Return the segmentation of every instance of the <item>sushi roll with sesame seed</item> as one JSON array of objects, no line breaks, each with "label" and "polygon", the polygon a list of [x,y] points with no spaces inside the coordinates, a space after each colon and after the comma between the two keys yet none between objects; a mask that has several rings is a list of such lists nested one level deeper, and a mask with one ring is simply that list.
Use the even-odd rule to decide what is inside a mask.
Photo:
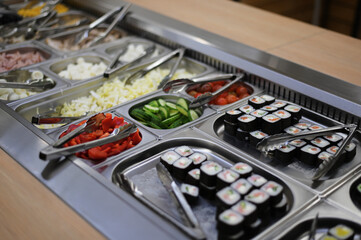
[{"label": "sushi roll with sesame seed", "polygon": [[242,106],[238,109],[245,114],[249,114],[255,110],[255,108],[250,105],[246,105]]},{"label": "sushi roll with sesame seed", "polygon": [[225,120],[224,121],[224,129],[225,133],[230,134],[228,135],[234,136],[236,135],[236,131],[238,127],[238,123],[235,123],[229,122]]},{"label": "sushi roll with sesame seed", "polygon": [[185,183],[181,184],[181,191],[185,197],[188,203],[192,205],[196,203],[198,201],[199,195],[199,188],[196,186],[195,186],[188,184],[183,184]]},{"label": "sushi roll with sesame seed", "polygon": [[173,163],[173,169],[172,171],[174,176],[179,179],[183,181],[184,181],[187,174],[191,168],[192,166],[192,160],[186,157],[181,157]]},{"label": "sushi roll with sesame seed", "polygon": [[256,174],[254,174],[247,178],[247,179],[255,188],[259,188],[267,182],[267,178],[266,180],[263,176]]},{"label": "sushi roll with sesame seed", "polygon": [[258,109],[250,113],[250,115],[256,117],[257,129],[260,129],[261,127],[262,121],[262,117],[263,117],[268,114],[268,112],[260,109]]},{"label": "sushi roll with sesame seed", "polygon": [[207,156],[201,153],[196,152],[194,153],[188,157],[188,158],[192,160],[192,164],[194,168],[199,168],[203,162],[205,162],[207,160]]},{"label": "sushi roll with sesame seed", "polygon": [[318,147],[323,151],[327,149],[330,145],[330,142],[329,142],[323,138],[319,137],[316,138],[312,140],[311,141],[310,143]]},{"label": "sushi roll with sesame seed", "polygon": [[282,125],[282,129],[284,129],[288,127],[292,124],[292,117],[290,113],[288,111],[284,110],[279,110],[275,112],[274,111],[274,115],[275,115],[280,118],[281,118]]},{"label": "sushi roll with sesame seed", "polygon": [[275,100],[275,102],[270,105],[278,108],[282,108],[286,106],[287,104],[287,102],[280,100]]},{"label": "sushi roll with sesame seed", "polygon": [[251,175],[251,174],[253,170],[253,168],[249,165],[245,163],[240,162],[235,164],[231,167],[231,169],[239,174],[241,178],[245,178]]},{"label": "sushi roll with sesame seed", "polygon": [[310,123],[300,122],[298,124],[297,122],[294,126],[302,130],[308,130],[308,128],[312,125]]},{"label": "sushi roll with sesame seed", "polygon": [[230,187],[225,187],[216,193],[216,198],[217,212],[219,213],[231,207],[238,202],[241,198],[240,194],[237,191]]},{"label": "sushi roll with sesame seed", "polygon": [[250,144],[254,146],[258,146],[256,145],[266,137],[269,136],[269,135],[261,131],[257,130],[256,131],[250,132],[249,137]]},{"label": "sushi roll with sesame seed", "polygon": [[273,206],[277,205],[282,199],[283,193],[283,186],[273,181],[269,181],[261,187],[261,191],[262,190],[269,194],[271,203],[272,207]]},{"label": "sushi roll with sesame seed", "polygon": [[342,224],[340,224],[330,229],[328,233],[332,236],[333,236],[340,240],[352,240],[354,236],[355,233],[354,230],[347,226]]},{"label": "sushi roll with sesame seed", "polygon": [[289,134],[291,135],[295,135],[296,134],[301,133],[301,129],[298,128],[294,126],[291,126],[286,128],[285,127],[284,131]]},{"label": "sushi roll with sesame seed", "polygon": [[265,94],[266,95],[261,95],[260,97],[265,100],[267,104],[271,104],[275,102],[275,98],[272,96]]},{"label": "sushi roll with sesame seed", "polygon": [[261,125],[262,127],[262,131],[270,135],[276,134],[282,131],[282,125],[281,118],[273,114],[269,114],[264,116],[263,115],[262,120],[263,120]]},{"label": "sushi roll with sesame seed", "polygon": [[180,158],[180,155],[178,154],[174,151],[168,151],[161,155],[161,161],[164,166],[171,172],[172,170],[173,163]]},{"label": "sushi roll with sesame seed", "polygon": [[295,155],[296,151],[296,147],[289,144],[283,145],[282,145],[278,148],[275,151],[275,158],[282,162],[283,164],[287,164],[288,163],[292,160]]},{"label": "sushi roll with sesame seed", "polygon": [[294,105],[287,105],[284,109],[291,114],[292,118],[292,123],[296,123],[301,119],[302,115],[302,108],[300,106]]},{"label": "sushi roll with sesame seed", "polygon": [[237,122],[237,118],[242,115],[242,112],[239,110],[230,110],[226,112],[225,117],[224,119],[229,122],[235,123]]},{"label": "sushi roll with sesame seed", "polygon": [[257,209],[256,205],[248,201],[242,200],[241,200],[232,207],[231,209],[237,212],[243,216],[244,218],[245,225],[249,225],[248,226],[253,223],[257,220]]},{"label": "sushi roll with sesame seed", "polygon": [[259,128],[257,121],[257,119],[255,116],[247,115],[249,114],[244,114],[237,118],[238,127],[243,130],[249,132],[253,131]]},{"label": "sushi roll with sesame seed", "polygon": [[200,168],[200,182],[207,186],[211,187],[215,187],[216,185],[217,178],[217,174],[221,172],[223,169],[223,167],[219,164],[213,161],[205,161]]},{"label": "sushi roll with sesame seed", "polygon": [[253,190],[248,194],[246,195],[244,199],[256,205],[260,213],[262,212],[266,213],[269,212],[270,208],[270,198],[269,194],[262,190],[256,189],[254,190]]},{"label": "sushi roll with sesame seed", "polygon": [[259,109],[266,105],[268,105],[264,99],[258,96],[254,96],[254,97],[248,99],[248,104],[255,108],[255,109]]},{"label": "sushi roll with sesame seed", "polygon": [[[243,228],[243,225],[244,217],[240,214],[233,210],[229,209],[228,209],[224,211],[217,217],[217,228],[220,236],[222,236],[221,239],[226,239],[227,237],[226,236],[232,235],[242,232]],[[227,235],[225,236],[222,235]]]},{"label": "sushi roll with sesame seed", "polygon": [[177,152],[180,156],[185,157],[186,157],[192,154],[193,152],[193,151],[190,147],[186,146],[179,146],[181,147],[177,147],[175,150],[175,152]]},{"label": "sushi roll with sesame seed", "polygon": [[242,130],[241,128],[237,128],[236,133],[236,139],[242,141],[248,141],[249,137],[249,132],[247,131]]},{"label": "sushi roll with sesame seed", "polygon": [[231,184],[231,187],[237,191],[241,196],[244,196],[248,194],[253,187],[251,183],[249,183],[246,179],[242,178]]},{"label": "sushi roll with sesame seed", "polygon": [[321,149],[315,146],[309,144],[307,145],[306,145],[300,149],[299,158],[299,160],[307,164],[314,166],[316,166],[318,162],[317,157],[318,155],[321,151]]},{"label": "sushi roll with sesame seed", "polygon": [[191,170],[187,173],[185,180],[186,183],[197,186],[199,185],[200,173],[200,169],[196,168]]},{"label": "sushi roll with sesame seed", "polygon": [[219,190],[224,188],[228,186],[234,182],[240,177],[239,174],[229,169],[224,169],[223,171],[217,174],[216,190]]}]

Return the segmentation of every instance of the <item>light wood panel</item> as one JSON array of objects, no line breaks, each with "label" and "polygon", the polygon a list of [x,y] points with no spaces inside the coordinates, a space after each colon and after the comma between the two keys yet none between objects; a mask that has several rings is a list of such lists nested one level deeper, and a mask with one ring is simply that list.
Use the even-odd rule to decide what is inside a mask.
[{"label": "light wood panel", "polygon": [[0,148],[0,162],[1,166],[0,171],[0,239],[106,239],[71,209],[54,194],[46,188],[35,178],[31,175],[21,166],[2,150]]}]

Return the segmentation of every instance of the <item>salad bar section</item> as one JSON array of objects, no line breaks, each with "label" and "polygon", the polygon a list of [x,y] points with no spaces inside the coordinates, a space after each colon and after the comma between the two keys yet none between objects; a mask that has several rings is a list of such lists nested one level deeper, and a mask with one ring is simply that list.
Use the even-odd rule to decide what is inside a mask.
[{"label": "salad bar section", "polygon": [[[360,132],[361,104],[357,97],[343,98],[343,93],[332,87],[327,92],[306,78],[327,80],[328,76],[308,70],[298,75],[301,67],[215,35],[192,27],[122,1],[83,2],[77,0],[22,3],[11,4],[7,7],[19,14],[17,21],[0,26],[0,147],[107,238],[168,239],[361,239],[361,137]],[[269,59],[280,62],[276,68]]]}]

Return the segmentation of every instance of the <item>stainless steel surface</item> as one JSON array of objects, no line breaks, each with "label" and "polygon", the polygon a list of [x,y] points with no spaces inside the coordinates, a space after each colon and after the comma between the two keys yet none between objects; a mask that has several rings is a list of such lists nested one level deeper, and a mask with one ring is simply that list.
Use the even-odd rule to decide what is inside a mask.
[{"label": "stainless steel surface", "polygon": [[28,89],[36,91],[45,91],[45,90],[53,88],[56,84],[52,79],[48,78],[44,79],[29,79],[24,82],[25,83],[13,82],[4,82],[0,83],[0,88],[13,88]]}]

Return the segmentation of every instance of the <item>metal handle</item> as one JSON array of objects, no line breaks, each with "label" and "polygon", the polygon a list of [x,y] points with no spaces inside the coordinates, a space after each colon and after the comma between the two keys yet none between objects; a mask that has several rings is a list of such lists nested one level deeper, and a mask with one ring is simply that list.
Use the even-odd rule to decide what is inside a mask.
[{"label": "metal handle", "polygon": [[102,16],[91,23],[89,24],[88,29],[93,29],[105,21],[114,14],[122,9],[122,7],[117,7],[119,8],[116,8],[108,12]]},{"label": "metal handle", "polygon": [[185,51],[184,47],[183,49],[182,47],[179,52],[179,55],[175,63],[168,74],[165,76],[159,84],[157,88],[158,89],[164,88],[162,87],[172,78],[176,71],[184,55]]}]

